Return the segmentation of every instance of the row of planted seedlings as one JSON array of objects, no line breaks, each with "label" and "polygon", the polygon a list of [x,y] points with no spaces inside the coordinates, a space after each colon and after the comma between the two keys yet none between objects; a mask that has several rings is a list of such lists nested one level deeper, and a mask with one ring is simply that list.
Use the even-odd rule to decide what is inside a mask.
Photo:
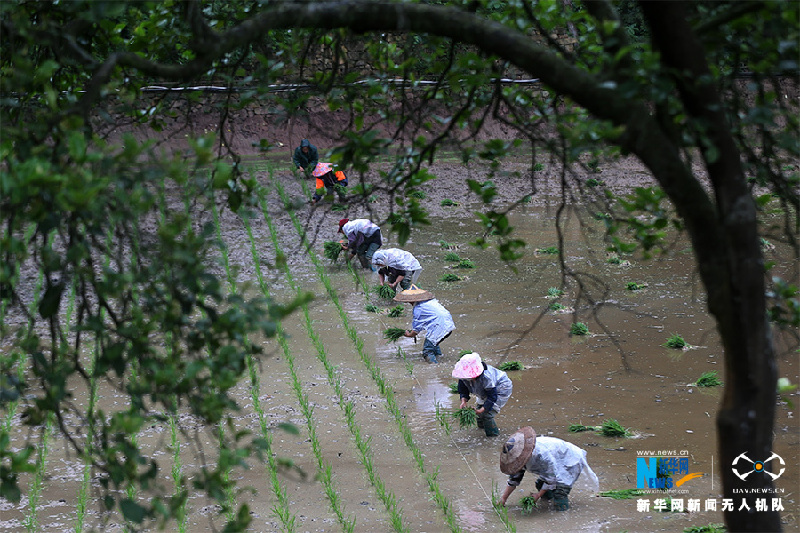
[{"label": "row of planted seedlings", "polygon": [[[293,390],[305,420],[312,451],[317,462],[317,477],[322,483],[332,511],[345,531],[354,531],[354,520],[346,516],[340,496],[333,479],[332,468],[324,459],[313,414],[313,407],[297,373],[294,356],[289,347],[288,340],[282,325],[278,322],[276,337],[288,366]],[[268,420],[260,401],[260,379],[257,366],[253,358],[248,357],[248,368],[250,379],[250,392],[254,407],[258,416],[262,436],[268,443],[268,467],[272,489],[277,501],[273,506],[273,513],[280,521],[282,529],[287,532],[296,530],[296,515],[291,513],[285,487],[281,485],[278,475],[279,467],[277,460],[271,452],[272,446],[272,436],[268,426]],[[265,281],[251,226],[247,216],[241,217],[249,239],[251,253],[255,268],[259,287],[265,297],[270,298],[269,288]],[[222,236],[218,214],[215,206],[214,211],[214,220],[228,282],[232,292],[236,292],[236,282],[231,271],[227,248]],[[276,245],[275,253],[281,253]]]},{"label": "row of planted seedlings", "polygon": [[[353,343],[362,362],[370,374],[380,393],[386,401],[386,407],[396,424],[406,445],[414,459],[414,463],[420,474],[426,482],[436,504],[442,510],[445,520],[452,532],[461,531],[450,501],[443,493],[438,482],[438,468],[429,471],[426,467],[423,455],[415,441],[405,415],[397,404],[394,389],[382,373],[380,368],[364,350],[364,342],[354,327],[350,325],[349,318],[341,304],[337,293],[325,271],[324,267],[306,239],[303,227],[292,210],[286,209],[298,234],[302,239],[307,252],[330,299],[336,308],[347,335]],[[292,205],[291,200],[280,182],[270,173],[271,182],[284,204],[288,208]]]},{"label": "row of planted seedlings", "polygon": [[[308,305],[304,303],[301,307],[305,328],[315,350],[317,358],[325,369],[328,383],[336,394],[337,402],[345,417],[348,429],[354,440],[361,462],[365,469],[368,478],[378,497],[384,505],[389,515],[389,520],[394,531],[404,532],[411,531],[403,520],[403,515],[396,496],[386,485],[376,470],[370,438],[365,435],[355,417],[356,413],[354,402],[346,398],[346,391],[337,373],[337,369],[329,360],[327,351],[319,335],[314,328]],[[276,254],[283,254],[279,237],[268,210],[264,190],[259,190],[259,201],[262,213],[270,233],[270,237]],[[262,281],[257,253],[251,227],[248,220],[244,219],[259,277],[259,283],[266,296],[269,292]],[[283,271],[292,290],[299,296],[303,293],[296,283],[288,264],[283,263]],[[345,530],[353,531],[355,521],[345,522],[344,517],[336,513]],[[332,468],[326,464],[325,470],[320,472],[323,481],[332,477]],[[280,341],[287,361],[291,356],[284,336]],[[333,505],[335,495],[326,487],[326,492]],[[322,462],[320,457],[320,467]]]}]

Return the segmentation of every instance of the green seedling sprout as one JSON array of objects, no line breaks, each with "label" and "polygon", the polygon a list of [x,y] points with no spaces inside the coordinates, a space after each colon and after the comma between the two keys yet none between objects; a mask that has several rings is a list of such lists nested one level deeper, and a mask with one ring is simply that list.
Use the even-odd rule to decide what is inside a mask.
[{"label": "green seedling sprout", "polygon": [[396,342],[398,339],[404,335],[405,330],[401,328],[391,327],[384,331],[384,337],[392,342]]},{"label": "green seedling sprout", "polygon": [[394,318],[401,317],[404,313],[404,308],[402,305],[398,305],[391,308],[387,311],[387,315],[390,317]]},{"label": "green seedling sprout", "polygon": [[324,244],[324,256],[332,262],[336,262],[338,260],[339,256],[343,249],[340,243],[335,241],[326,241]]},{"label": "green seedling sprout", "polygon": [[637,291],[642,289],[646,287],[648,285],[644,284],[639,284],[635,282],[628,282],[626,285],[626,289],[630,291]]},{"label": "green seedling sprout", "polygon": [[598,426],[587,426],[580,424],[573,424],[568,427],[568,432],[575,433],[589,431],[594,431],[598,430]]},{"label": "green seedling sprout", "polygon": [[455,282],[463,280],[460,276],[450,273],[447,274],[439,278],[440,281],[447,282]]},{"label": "green seedling sprout", "polygon": [[444,259],[447,261],[452,261],[456,262],[461,260],[460,256],[457,253],[453,252],[449,252],[445,255]]},{"label": "green seedling sprout", "polygon": [[520,504],[522,508],[523,513],[528,514],[532,513],[537,507],[537,503],[536,499],[532,496],[526,496],[520,499]]},{"label": "green seedling sprout", "polygon": [[535,253],[544,254],[556,254],[560,253],[558,248],[554,246],[549,246],[551,247],[537,248],[535,249]]},{"label": "green seedling sprout", "polygon": [[477,413],[473,408],[469,407],[465,407],[456,411],[452,413],[452,417],[458,420],[460,429],[462,429],[477,426]]},{"label": "green seedling sprout", "polygon": [[553,302],[549,304],[549,309],[555,311],[559,311],[567,308],[565,306],[559,302]]},{"label": "green seedling sprout", "polygon": [[606,419],[599,428],[598,431],[601,435],[609,437],[627,437],[631,436],[630,430],[620,425],[619,422],[614,419]]},{"label": "green seedling sprout", "polygon": [[717,371],[708,371],[703,373],[696,383],[697,387],[715,387],[723,385],[723,382],[718,379],[717,375]]},{"label": "green seedling sprout", "polygon": [[460,204],[459,203],[451,199],[447,198],[442,200],[440,205],[443,207],[452,206],[457,206]]},{"label": "green seedling sprout", "polygon": [[663,345],[664,346],[669,348],[678,349],[684,349],[689,347],[689,344],[683,339],[681,335],[676,334],[672,334]]},{"label": "green seedling sprout", "polygon": [[475,264],[469,259],[464,258],[466,259],[461,259],[456,267],[458,268],[467,269],[471,269],[475,268]]},{"label": "green seedling sprout", "polygon": [[507,362],[500,363],[497,368],[503,371],[517,371],[525,369],[523,365],[520,361],[505,361]]},{"label": "green seedling sprout", "polygon": [[570,334],[578,336],[584,336],[588,335],[589,331],[587,325],[581,322],[576,322],[571,325],[570,330]]},{"label": "green seedling sprout", "polygon": [[449,383],[448,387],[451,394],[458,394],[459,392],[458,387],[458,383],[456,382],[452,383]]},{"label": "green seedling sprout", "polygon": [[549,287],[547,292],[547,296],[550,298],[557,298],[563,295],[563,291],[559,288],[555,287]]},{"label": "green seedling sprout", "polygon": [[373,290],[380,298],[385,299],[393,299],[396,294],[396,290],[391,287],[387,285],[378,285],[373,288]]},{"label": "green seedling sprout", "polygon": [[456,245],[452,243],[450,243],[444,240],[439,240],[439,244],[442,249],[453,249],[457,246]]},{"label": "green seedling sprout", "polygon": [[365,311],[372,313],[379,313],[380,309],[376,305],[370,304],[366,304],[365,307]]}]

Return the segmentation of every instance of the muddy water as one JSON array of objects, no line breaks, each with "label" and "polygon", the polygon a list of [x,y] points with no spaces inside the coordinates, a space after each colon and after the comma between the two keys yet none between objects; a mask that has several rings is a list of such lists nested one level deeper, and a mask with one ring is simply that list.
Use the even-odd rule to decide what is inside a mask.
[{"label": "muddy water", "polygon": [[[336,366],[345,399],[355,404],[355,420],[363,438],[370,438],[367,469],[300,313],[284,321],[298,380],[314,411],[311,423],[346,516],[362,532],[392,531],[390,516],[373,486],[382,485],[396,502],[405,527],[412,532],[450,532],[441,508],[432,499],[427,477],[438,471],[435,481],[450,505],[458,527],[471,533],[506,530],[491,503],[491,494],[502,490],[506,482],[497,465],[503,437],[519,426],[532,425],[538,434],[566,439],[585,449],[603,490],[636,488],[636,453],[661,450],[685,454],[690,460],[690,472],[704,475],[687,483],[671,497],[701,500],[701,511],[689,513],[640,512],[635,501],[599,497],[583,477],[571,491],[571,511],[559,514],[545,506],[523,515],[518,499],[534,489],[535,476],[529,474],[509,501],[509,516],[517,531],[681,531],[686,527],[722,522],[720,470],[731,466],[717,464],[714,420],[721,389],[700,389],[691,385],[705,370],[717,370],[724,381],[721,350],[687,246],[679,239],[668,255],[645,263],[634,257],[627,266],[608,264],[599,237],[584,238],[576,222],[566,226],[566,263],[586,285],[582,292],[569,280],[559,301],[575,313],[549,313],[548,288],[562,286],[558,256],[532,251],[557,244],[551,210],[530,206],[514,215],[515,234],[530,244],[515,273],[497,260],[496,250],[479,250],[467,244],[479,233],[479,225],[467,209],[415,231],[406,247],[425,267],[418,284],[429,290],[452,312],[458,330],[442,343],[444,358],[439,365],[427,365],[420,357],[422,344],[407,338],[392,344],[381,338],[384,328],[409,326],[411,307],[406,305],[406,317],[393,318],[364,311],[367,301],[389,307],[359,289],[350,271],[338,265],[325,267],[351,324],[391,390],[422,457],[424,473],[386,408],[387,402],[353,344],[312,263],[298,254],[297,234],[286,219],[278,227],[298,285],[318,295],[310,307],[311,328],[323,339],[325,356]],[[271,425],[289,421],[300,429],[299,435],[273,431],[273,451],[300,467],[279,477],[298,531],[342,531],[317,478],[319,465],[310,443],[309,421],[303,416],[284,353],[269,339],[260,371],[261,389],[256,392]],[[463,349],[475,350],[490,364],[519,360],[526,369],[508,373],[514,384],[513,396],[497,418],[502,437],[489,439],[476,429],[459,429],[451,418],[449,433],[436,415],[457,408],[459,398],[449,392],[452,366]],[[57,440],[52,441],[38,519],[40,531],[72,530],[83,465]],[[797,530],[800,432],[794,410],[781,404],[776,422],[775,451],[786,461],[786,473],[779,479],[786,530]],[[254,532],[282,530],[273,510],[276,500],[265,465],[254,464],[250,470],[235,473],[240,485],[254,490],[236,495],[236,501],[251,506]],[[228,215],[225,236],[241,283],[256,284],[248,242],[240,224]],[[168,428],[154,426],[139,436],[163,461],[163,484],[169,487],[172,456]],[[221,524],[215,507],[200,497],[191,497],[186,531],[205,531]],[[634,438],[607,438],[591,432],[569,433],[570,424],[598,425],[611,417],[633,431]],[[239,419],[240,428],[260,431],[248,383],[243,383],[238,393],[244,408]],[[788,351],[789,341],[779,335],[780,375],[799,382],[797,355]],[[17,506],[2,504],[2,528],[21,531],[29,501]],[[456,253],[475,262],[475,269],[452,269],[438,240],[457,244]],[[253,224],[263,261],[273,263],[275,255],[265,224]],[[267,273],[272,292],[281,299],[293,294],[285,276],[274,270]],[[191,440],[183,436],[179,453],[184,469],[200,465]],[[86,524],[104,530],[122,529],[116,516],[104,525],[93,500]],[[679,352],[661,346],[673,332],[682,335],[693,348]],[[335,237],[334,213],[318,235],[316,249]],[[570,337],[569,328],[574,319],[588,324],[590,336]],[[211,433],[184,420],[199,442],[213,443]],[[438,279],[451,272],[467,278],[451,284]],[[624,287],[629,280],[647,286],[633,293]],[[361,272],[365,283],[372,286],[378,275]],[[717,511],[703,509],[706,500],[716,500]],[[104,397],[101,402],[113,405],[113,397]]]}]

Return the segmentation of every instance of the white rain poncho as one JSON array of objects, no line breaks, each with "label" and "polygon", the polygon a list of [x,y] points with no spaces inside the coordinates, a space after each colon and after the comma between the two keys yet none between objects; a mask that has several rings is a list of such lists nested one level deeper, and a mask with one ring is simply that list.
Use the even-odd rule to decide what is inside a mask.
[{"label": "white rain poncho", "polygon": [[514,486],[518,486],[522,479],[522,475],[526,471],[538,474],[545,482],[542,488],[552,491],[558,485],[572,486],[583,471],[588,475],[595,491],[600,487],[597,477],[586,461],[586,451],[573,444],[554,437],[537,436],[534,449],[526,463],[523,471],[516,475],[510,476],[508,484]]},{"label": "white rain poncho", "polygon": [[372,260],[373,264],[380,266],[385,266],[408,272],[422,270],[421,264],[411,253],[400,249],[392,248],[376,251]]}]

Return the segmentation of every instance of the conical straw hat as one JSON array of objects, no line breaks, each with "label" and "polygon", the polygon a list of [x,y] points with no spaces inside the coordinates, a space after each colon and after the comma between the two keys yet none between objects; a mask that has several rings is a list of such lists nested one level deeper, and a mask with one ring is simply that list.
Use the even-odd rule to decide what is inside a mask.
[{"label": "conical straw hat", "polygon": [[513,433],[502,447],[500,459],[500,469],[504,474],[511,475],[515,474],[523,469],[535,446],[536,435],[531,426],[526,426]]},{"label": "conical straw hat", "polygon": [[399,302],[409,302],[411,303],[428,301],[434,298],[433,294],[430,292],[419,288],[415,285],[412,285],[411,288],[397,293],[393,299]]}]

